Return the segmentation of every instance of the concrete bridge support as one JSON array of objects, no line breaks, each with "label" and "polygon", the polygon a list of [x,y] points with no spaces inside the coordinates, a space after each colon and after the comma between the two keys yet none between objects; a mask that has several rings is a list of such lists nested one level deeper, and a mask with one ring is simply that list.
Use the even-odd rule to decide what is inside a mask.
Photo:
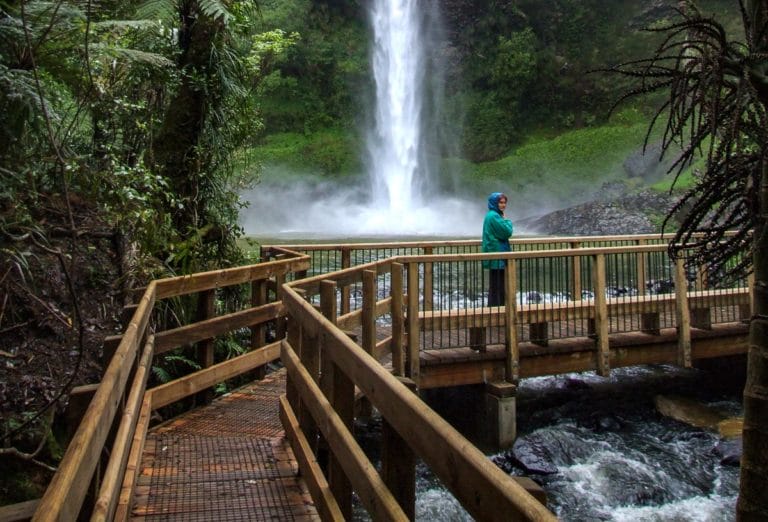
[{"label": "concrete bridge support", "polygon": [[506,449],[512,446],[516,437],[516,385],[505,381],[487,382],[485,390],[486,430],[485,437],[490,445],[499,449]]}]

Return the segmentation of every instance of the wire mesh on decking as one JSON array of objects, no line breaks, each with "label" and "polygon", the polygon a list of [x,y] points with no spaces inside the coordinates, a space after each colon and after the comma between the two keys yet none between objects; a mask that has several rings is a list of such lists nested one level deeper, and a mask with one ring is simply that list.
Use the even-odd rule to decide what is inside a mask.
[{"label": "wire mesh on decking", "polygon": [[161,521],[300,521],[319,520],[305,485],[298,477],[298,468],[278,417],[278,396],[285,391],[285,371],[278,371],[237,391],[216,400],[209,405],[189,412],[149,432],[132,510],[132,520]]}]

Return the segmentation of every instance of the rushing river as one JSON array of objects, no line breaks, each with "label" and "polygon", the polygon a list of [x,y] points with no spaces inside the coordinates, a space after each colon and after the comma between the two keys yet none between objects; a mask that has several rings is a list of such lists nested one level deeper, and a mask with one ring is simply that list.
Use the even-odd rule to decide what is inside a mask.
[{"label": "rushing river", "polygon": [[[522,380],[518,392],[518,442],[548,470],[548,474],[535,474],[522,469],[511,450],[488,454],[492,460],[511,475],[527,475],[543,486],[548,495],[548,507],[564,521],[734,521],[739,478],[739,467],[721,464],[722,457],[714,450],[721,439],[716,432],[691,426],[663,416],[655,409],[654,398],[660,394],[692,398],[731,416],[741,415],[741,383],[738,378],[722,379],[723,371],[716,374],[699,370],[684,370],[669,366],[647,366],[614,370],[609,378],[601,378],[593,373],[571,374]],[[417,469],[417,519],[449,521],[473,520],[424,465]],[[461,430],[468,431],[458,419],[471,418],[472,399],[457,398],[461,391],[457,389],[443,404],[451,404],[451,411],[439,411]],[[365,447],[374,448],[380,421],[374,419],[356,427]],[[367,518],[358,510],[356,518]]]}]

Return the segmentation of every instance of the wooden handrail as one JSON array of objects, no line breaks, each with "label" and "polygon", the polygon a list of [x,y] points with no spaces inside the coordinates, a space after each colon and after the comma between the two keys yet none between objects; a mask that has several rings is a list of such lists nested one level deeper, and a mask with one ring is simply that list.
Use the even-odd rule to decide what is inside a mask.
[{"label": "wooden handrail", "polygon": [[[125,410],[111,450],[111,455],[92,514],[92,520],[110,520],[117,509],[127,510],[126,486],[127,475],[135,476],[135,468],[126,473],[127,467],[135,466],[137,444],[142,445],[149,418],[147,407],[155,408],[279,358],[279,344],[273,344],[206,369],[195,375],[182,378],[156,390],[145,390],[152,356],[184,344],[214,337],[236,329],[266,322],[284,315],[281,303],[273,303],[159,333],[150,337],[139,361],[139,348],[146,333],[156,300],[273,278],[283,280],[288,273],[308,270],[310,257],[287,250],[279,261],[151,281],[139,302],[86,412],[49,486],[38,504],[33,517],[35,521],[76,520],[80,514],[90,483],[121,404],[126,397]],[[136,372],[131,386],[127,387],[129,376],[135,366]],[[157,400],[151,399],[157,393]]]},{"label": "wooden handrail", "polygon": [[46,490],[32,520],[37,521],[76,520],[88,490],[89,485],[125,390],[130,371],[137,356],[139,342],[144,335],[149,321],[149,312],[155,303],[156,293],[156,284],[150,283],[106,371],[101,384],[97,390],[49,486]]},{"label": "wooden handrail", "polygon": [[[357,250],[389,249],[396,248],[408,248],[477,246],[481,243],[480,239],[466,239],[464,240],[421,241],[399,242],[378,242],[346,243],[342,244],[332,243],[283,244],[275,245],[263,245],[261,250],[268,251],[274,250],[282,252],[298,251],[303,252],[308,252],[326,250],[340,250],[344,249]],[[600,242],[621,241],[646,241],[653,240],[666,241],[674,237],[675,233],[652,233],[650,234],[615,235],[591,236],[517,236],[509,239],[510,245],[517,245],[559,243]],[[692,238],[704,237],[703,233],[692,234]],[[734,235],[736,231],[731,231],[726,235]]]},{"label": "wooden handrail", "polygon": [[[286,285],[284,289],[284,302],[292,318],[299,323],[306,334],[315,337],[323,332],[325,356],[330,357],[335,365],[361,389],[388,422],[416,453],[435,473],[458,499],[471,515],[480,520],[507,520],[518,518],[529,520],[555,520],[555,516],[512,479],[489,461],[478,449],[404,386],[359,346],[353,342],[293,289]],[[302,400],[311,400],[308,396],[302,396]]]}]

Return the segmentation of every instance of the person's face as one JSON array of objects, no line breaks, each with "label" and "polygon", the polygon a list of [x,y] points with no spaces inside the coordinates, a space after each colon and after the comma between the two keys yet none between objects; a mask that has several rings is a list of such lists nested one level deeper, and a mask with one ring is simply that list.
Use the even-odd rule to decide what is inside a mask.
[{"label": "person's face", "polygon": [[499,210],[503,213],[504,212],[507,205],[507,199],[505,198],[500,198],[498,202],[498,206]]}]

